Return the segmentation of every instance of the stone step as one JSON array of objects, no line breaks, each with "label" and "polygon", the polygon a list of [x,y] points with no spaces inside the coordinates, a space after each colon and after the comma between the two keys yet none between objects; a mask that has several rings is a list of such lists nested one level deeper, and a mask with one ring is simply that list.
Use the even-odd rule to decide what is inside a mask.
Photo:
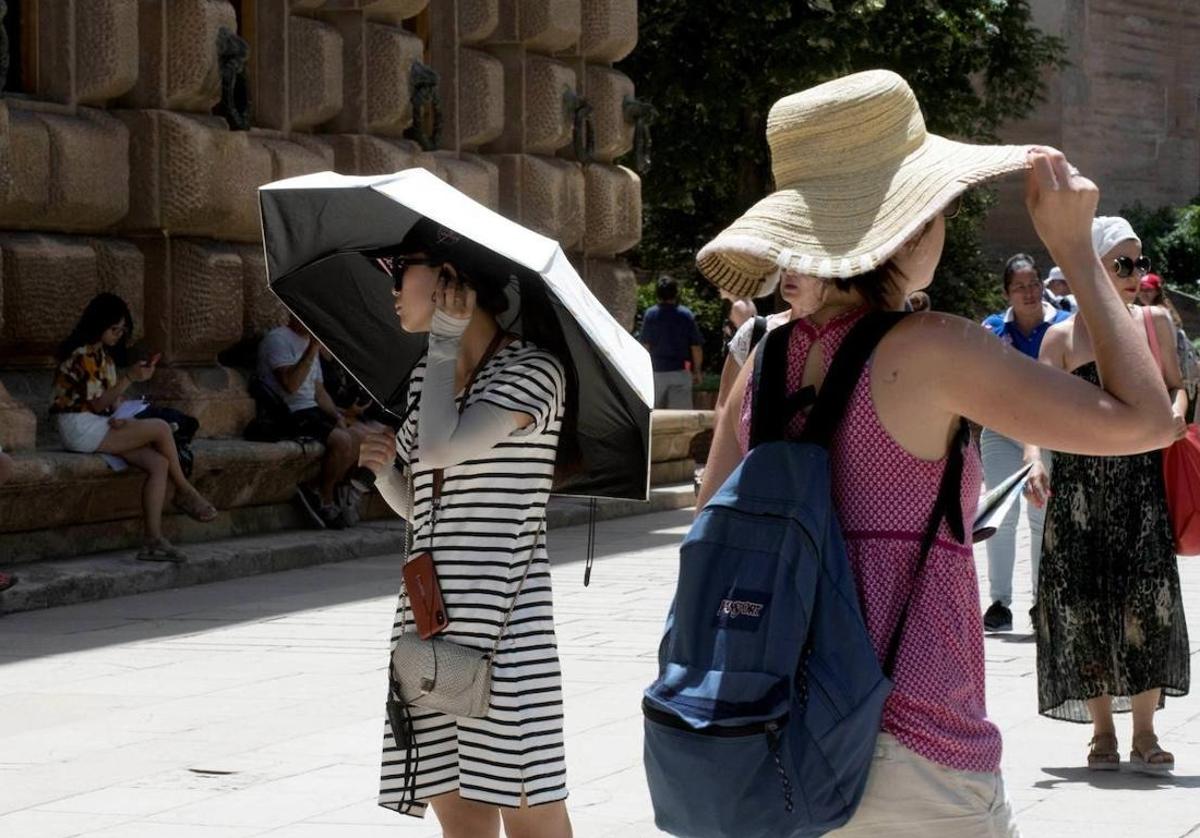
[{"label": "stone step", "polygon": [[[137,561],[135,550],[106,551],[69,559],[35,561],[0,569],[18,575],[18,584],[0,594],[0,614],[39,609],[165,589],[181,587],[401,551],[404,545],[404,526],[399,520],[366,522],[344,531],[292,530],[184,545],[190,559],[183,565]],[[597,520],[609,520],[633,515],[687,508],[695,502],[692,483],[653,488],[649,501],[598,500],[596,510]],[[582,499],[554,497],[547,518],[551,529],[587,523],[591,503]]]}]

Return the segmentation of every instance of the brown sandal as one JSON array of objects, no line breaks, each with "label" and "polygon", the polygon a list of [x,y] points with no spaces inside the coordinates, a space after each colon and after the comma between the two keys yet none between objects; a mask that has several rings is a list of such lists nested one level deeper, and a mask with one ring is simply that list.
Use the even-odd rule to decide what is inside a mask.
[{"label": "brown sandal", "polygon": [[1145,732],[1133,736],[1133,747],[1130,753],[1130,764],[1132,769],[1141,773],[1153,775],[1162,775],[1170,773],[1174,768],[1174,755],[1159,747],[1157,736],[1153,733]]},{"label": "brown sandal", "polygon": [[216,519],[218,512],[214,505],[194,490],[190,496],[181,496],[177,494],[174,500],[175,505],[189,517],[201,523],[209,523]]},{"label": "brown sandal", "polygon": [[1087,758],[1087,768],[1092,771],[1117,771],[1120,767],[1120,761],[1117,737],[1113,734],[1096,734],[1089,743],[1089,752]]}]

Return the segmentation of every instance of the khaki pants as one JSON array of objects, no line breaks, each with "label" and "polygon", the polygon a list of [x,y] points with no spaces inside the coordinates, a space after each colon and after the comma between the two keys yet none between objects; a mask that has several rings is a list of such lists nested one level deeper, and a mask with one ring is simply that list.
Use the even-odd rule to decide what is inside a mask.
[{"label": "khaki pants", "polygon": [[903,747],[890,734],[880,734],[863,799],[850,821],[843,827],[826,835],[841,838],[888,836],[894,838],[1020,838],[1000,773],[976,773],[957,771],[930,761]]}]

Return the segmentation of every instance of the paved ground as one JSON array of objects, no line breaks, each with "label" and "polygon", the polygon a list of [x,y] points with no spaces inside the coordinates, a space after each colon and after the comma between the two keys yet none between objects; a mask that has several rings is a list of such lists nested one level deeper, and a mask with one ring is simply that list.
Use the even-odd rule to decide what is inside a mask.
[{"label": "paved ground", "polygon": [[[436,822],[403,818],[374,806],[387,640],[399,572],[394,558],[374,558],[0,618],[0,836],[7,838],[251,838],[392,838],[439,835]],[[599,554],[590,589],[581,587],[584,528],[554,530],[556,605],[566,687],[570,804],[577,837],[655,835],[641,768],[640,690],[654,676],[654,654],[675,574],[675,548],[691,517],[685,511],[624,519],[599,525]],[[1200,700],[1173,700],[1161,715],[1160,732],[1179,760],[1178,777],[1160,781],[1125,773],[1096,777],[1081,769],[1088,728],[1043,720],[1035,714],[1034,646],[1022,617],[1016,633],[987,640],[989,708],[1006,735],[1005,774],[1025,836],[1200,836]],[[1200,642],[1200,559],[1181,564],[1191,626]],[[1028,590],[1028,563],[1019,563],[1018,590]],[[1127,749],[1127,719],[1118,730]]]}]

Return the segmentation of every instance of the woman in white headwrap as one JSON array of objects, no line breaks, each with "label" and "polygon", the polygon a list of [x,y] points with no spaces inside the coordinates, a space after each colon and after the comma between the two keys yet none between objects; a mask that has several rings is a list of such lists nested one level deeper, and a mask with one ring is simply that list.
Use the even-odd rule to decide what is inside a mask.
[{"label": "woman in white headwrap", "polygon": [[[1189,691],[1189,648],[1171,527],[1168,517],[1160,451],[1130,456],[1088,456],[1054,453],[1052,494],[1044,471],[1036,463],[1027,490],[1035,504],[1049,502],[1033,620],[1037,633],[1039,712],[1049,717],[1094,725],[1087,762],[1092,770],[1118,770],[1120,760],[1112,713],[1133,711],[1131,762],[1133,769],[1158,775],[1174,769],[1174,757],[1158,746],[1153,717],[1166,695],[1181,696]],[[1151,269],[1134,230],[1122,217],[1100,217],[1093,220],[1093,247],[1144,338],[1168,350],[1158,353],[1160,372],[1172,400],[1177,437],[1185,433],[1187,404],[1174,345],[1175,330],[1169,313],[1161,308],[1132,306],[1142,277]],[[1099,386],[1100,374],[1086,318],[1079,316],[1051,327],[1041,346],[1040,360]],[[1038,460],[1038,449],[1029,447],[1026,459]]]}]

